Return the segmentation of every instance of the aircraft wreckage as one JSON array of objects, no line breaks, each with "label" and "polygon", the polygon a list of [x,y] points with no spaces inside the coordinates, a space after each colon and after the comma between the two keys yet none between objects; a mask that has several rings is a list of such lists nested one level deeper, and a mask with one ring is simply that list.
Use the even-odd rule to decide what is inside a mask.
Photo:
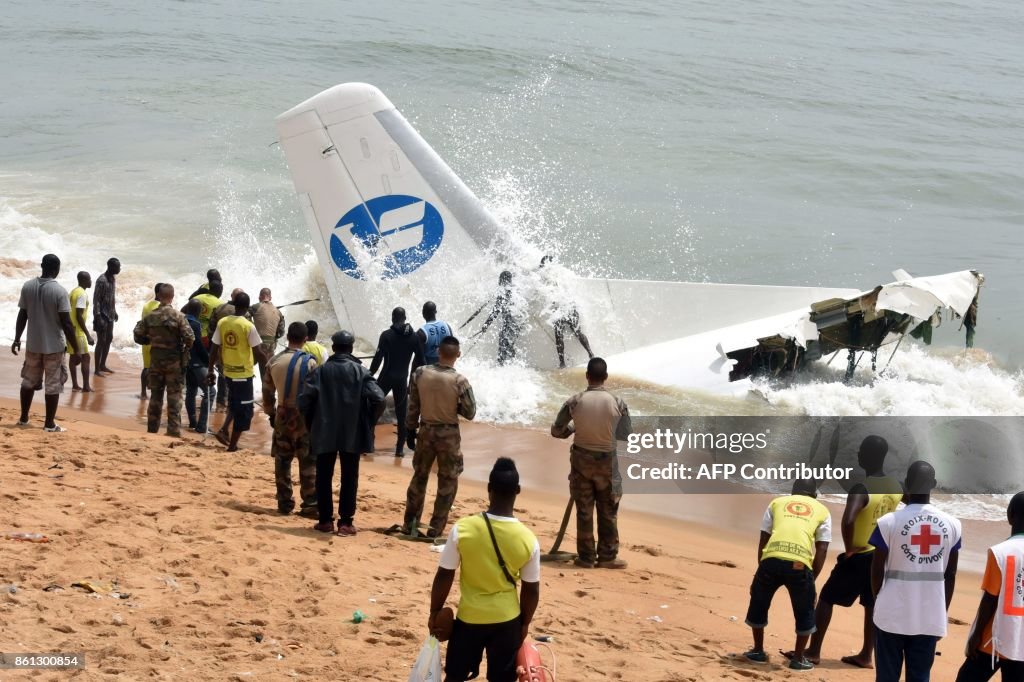
[{"label": "aircraft wreckage", "polygon": [[[346,83],[321,92],[277,117],[277,131],[339,323],[370,345],[390,322],[390,309],[399,306],[415,309],[429,299],[460,336],[473,331],[459,327],[499,297],[498,274],[510,273],[517,290],[506,295],[522,302],[515,314],[523,321],[514,338],[516,362],[547,370],[558,367],[553,336],[554,321],[580,319],[594,350],[607,360],[614,374],[663,385],[732,393],[746,391],[753,376],[783,377],[817,359],[847,351],[847,377],[866,353],[875,367],[879,350],[891,343],[895,349],[906,334],[925,333],[942,309],[950,308],[973,333],[981,274],[971,271],[916,278],[897,271],[896,281],[865,292],[847,288],[743,285],[579,277],[554,263],[541,270],[543,251],[497,221],[379,89],[365,83]],[[473,356],[495,355],[496,334],[488,334],[472,350]],[[570,343],[569,365],[586,362],[581,350]]]}]

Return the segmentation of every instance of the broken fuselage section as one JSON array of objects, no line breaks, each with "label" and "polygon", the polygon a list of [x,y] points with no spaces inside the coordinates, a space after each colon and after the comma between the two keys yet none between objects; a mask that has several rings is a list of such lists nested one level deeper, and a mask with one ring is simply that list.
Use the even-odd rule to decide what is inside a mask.
[{"label": "broken fuselage section", "polygon": [[967,331],[966,346],[972,346],[977,317],[978,294],[985,277],[973,269],[934,277],[913,278],[901,271],[894,273],[900,279],[848,299],[832,298],[813,303],[808,311],[794,313],[794,318],[776,334],[758,338],[755,346],[733,349],[724,354],[735,363],[729,373],[730,382],[750,378],[782,378],[799,371],[809,363],[829,356],[829,364],[843,351],[847,351],[845,381],[849,381],[862,360],[870,357],[872,372],[877,370],[879,350],[892,345],[886,367],[905,336],[909,334],[930,343],[932,327],[941,323],[942,309],[949,309],[952,318],[962,318]]}]

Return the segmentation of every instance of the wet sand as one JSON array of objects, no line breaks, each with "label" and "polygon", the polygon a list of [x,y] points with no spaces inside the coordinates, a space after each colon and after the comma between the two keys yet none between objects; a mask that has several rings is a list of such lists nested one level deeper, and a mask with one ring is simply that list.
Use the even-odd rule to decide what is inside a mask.
[{"label": "wet sand", "polygon": [[[228,455],[213,439],[192,435],[181,441],[144,433],[144,414],[133,392],[137,370],[126,368],[112,378],[97,380],[95,395],[65,394],[60,412],[67,434],[45,434],[38,426],[16,429],[17,405],[10,397],[0,398],[0,513],[5,529],[46,533],[48,545],[1,541],[0,582],[18,590],[0,594],[0,640],[16,651],[85,651],[89,664],[77,679],[290,679],[404,679],[424,637],[429,588],[437,558],[425,545],[400,541],[371,531],[400,521],[410,462],[379,455],[363,460],[356,537],[344,539],[315,534],[305,518],[277,515],[265,423],[243,438],[243,452]],[[739,662],[732,655],[749,647],[749,630],[743,623],[764,495],[686,497],[687,513],[720,521],[704,524],[637,510],[639,506],[664,504],[664,496],[636,496],[620,515],[622,555],[631,565],[623,572],[581,571],[568,564],[546,564],[534,632],[554,635],[560,680],[709,680],[782,679],[870,680],[873,675],[843,666],[837,659],[858,649],[862,614],[858,609],[837,610],[826,646],[826,661],[810,675],[785,671],[776,654],[768,667]],[[479,511],[485,504],[485,487],[478,482],[498,454],[514,456],[528,476],[516,513],[534,529],[546,550],[552,543],[565,506],[566,445],[536,430],[472,425],[464,431],[467,470],[452,517]],[[962,571],[951,613],[950,635],[941,643],[934,680],[952,679],[977,601],[978,576]],[[792,616],[782,594],[773,606],[767,641],[770,653],[792,644]],[[14,359],[0,362],[4,397],[17,388]],[[130,596],[90,595],[70,583],[85,579]],[[377,434],[382,452],[390,452],[395,428],[381,425]],[[349,622],[356,608],[369,615],[359,626]],[[67,679],[67,674],[46,673],[37,679]],[[563,549],[575,546],[571,527]],[[40,424],[41,399],[32,412]]]}]

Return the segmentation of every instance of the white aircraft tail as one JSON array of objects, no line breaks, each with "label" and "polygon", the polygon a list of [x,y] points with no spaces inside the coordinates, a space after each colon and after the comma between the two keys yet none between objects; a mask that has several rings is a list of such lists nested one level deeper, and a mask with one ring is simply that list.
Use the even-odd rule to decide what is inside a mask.
[{"label": "white aircraft tail", "polygon": [[418,321],[418,306],[428,299],[437,301],[441,314],[451,320],[463,318],[474,301],[461,296],[468,288],[477,291],[481,280],[495,281],[498,266],[484,255],[502,233],[479,201],[378,89],[368,84],[348,83],[326,90],[277,117],[278,132],[340,323],[368,341],[390,322],[390,309],[398,304],[409,307],[410,322]]}]

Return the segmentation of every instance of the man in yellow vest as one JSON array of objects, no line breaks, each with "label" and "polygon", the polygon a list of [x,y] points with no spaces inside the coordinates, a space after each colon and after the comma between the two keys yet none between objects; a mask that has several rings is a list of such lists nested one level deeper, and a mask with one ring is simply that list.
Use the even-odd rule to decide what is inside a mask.
[{"label": "man in yellow vest", "polygon": [[[459,605],[447,649],[445,668],[447,680],[466,680],[476,678],[485,649],[487,653],[487,680],[503,682],[516,680],[516,655],[527,634],[539,601],[540,591],[540,546],[534,534],[514,516],[514,502],[520,492],[519,475],[514,462],[502,456],[496,462],[489,476],[488,489],[489,506],[486,512],[462,518],[452,528],[439,560],[439,565],[432,585],[428,626],[432,635],[442,634],[438,617],[451,590],[456,570],[461,567]],[[517,579],[522,582],[518,597],[516,591]]]},{"label": "man in yellow vest", "polygon": [[796,623],[796,643],[790,658],[789,668],[795,670],[810,670],[814,666],[803,655],[810,636],[814,631],[815,580],[823,568],[831,535],[831,520],[829,510],[815,499],[817,495],[815,484],[812,480],[799,479],[793,482],[792,494],[774,499],[769,505],[763,517],[758,550],[759,563],[750,590],[751,597],[745,623],[752,628],[754,647],[743,654],[748,661],[765,664],[769,658],[764,650],[764,633],[772,600],[779,587],[785,586],[790,595]]},{"label": "man in yellow vest", "polygon": [[310,354],[317,363],[318,366],[322,366],[328,356],[323,345],[318,342],[317,338],[319,330],[318,323],[312,319],[305,322],[307,330],[307,340],[302,348],[303,351]]},{"label": "man in yellow vest", "polygon": [[[148,378],[150,373],[151,363],[151,344],[141,344],[143,364],[143,368],[141,372],[141,388],[139,396],[141,400],[147,399]],[[143,320],[160,305],[159,296],[163,283],[157,283],[154,288],[154,299],[148,301],[143,305],[141,319]]]},{"label": "man in yellow vest", "polygon": [[1011,538],[989,549],[986,568],[982,582],[983,594],[966,647],[966,659],[957,676],[956,682],[987,682],[1000,670],[1002,682],[1018,682],[1024,679],[1024,492],[1018,492],[1011,500],[1007,509],[1007,518],[1011,528]]},{"label": "man in yellow vest", "polygon": [[864,608],[864,637],[861,651],[854,655],[842,657],[841,662],[860,668],[873,668],[874,635],[873,621],[874,598],[871,587],[871,567],[874,548],[868,541],[877,526],[877,519],[895,510],[903,497],[903,488],[898,480],[885,475],[883,468],[889,444],[883,437],[873,435],[863,439],[858,452],[858,463],[867,476],[850,488],[841,525],[845,552],[838,556],[836,565],[822,589],[815,612],[816,630],[804,655],[813,664],[819,664],[821,648],[831,620],[834,605],[849,607],[858,599]]},{"label": "man in yellow vest", "polygon": [[219,281],[214,281],[209,284],[209,288],[208,292],[204,292],[193,296],[192,299],[200,301],[202,308],[198,316],[200,324],[203,344],[208,348],[210,344],[209,337],[213,332],[210,328],[210,321],[212,316],[215,311],[221,304],[220,296],[223,294],[223,284]]},{"label": "man in yellow vest", "polygon": [[[240,435],[250,428],[254,410],[254,394],[253,381],[256,359],[266,360],[261,347],[262,341],[254,324],[245,317],[250,305],[249,295],[241,291],[233,300],[235,313],[220,319],[211,338],[208,382],[213,385],[215,381],[214,371],[217,361],[221,359],[228,388],[228,417],[221,429],[215,434],[218,441],[226,445],[229,452],[237,451]],[[230,439],[227,431],[230,424]]]},{"label": "man in yellow vest", "polygon": [[[70,292],[69,297],[71,312],[71,320],[75,335],[75,339],[68,339],[67,346],[67,351],[69,355],[69,371],[73,385],[72,392],[92,392],[90,381],[90,359],[88,351],[88,345],[94,345],[95,341],[92,335],[88,333],[86,320],[88,319],[89,305],[89,299],[85,291],[93,285],[89,272],[81,271],[77,275],[78,286]],[[81,365],[82,385],[78,384],[76,368]]]}]

